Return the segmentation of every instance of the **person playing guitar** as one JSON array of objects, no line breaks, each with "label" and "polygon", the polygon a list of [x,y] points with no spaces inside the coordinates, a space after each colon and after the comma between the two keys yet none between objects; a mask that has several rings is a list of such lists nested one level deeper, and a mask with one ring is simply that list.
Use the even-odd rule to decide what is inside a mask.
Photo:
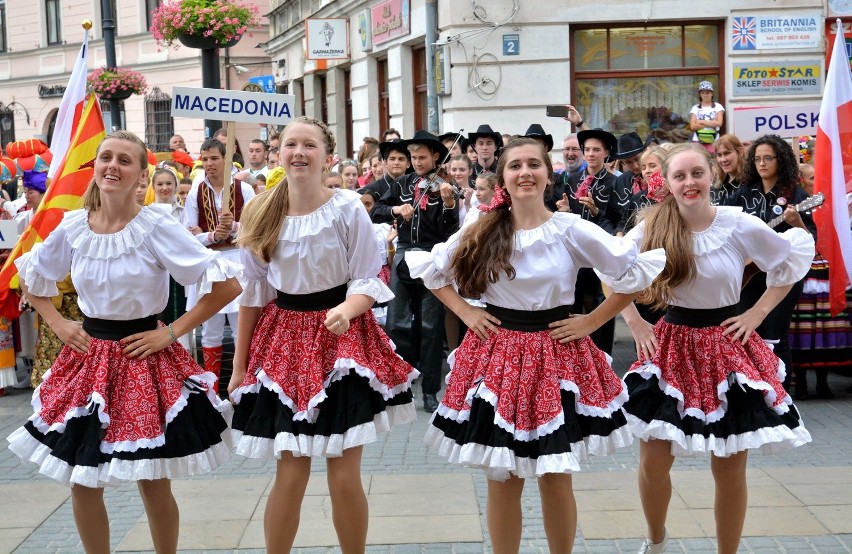
[{"label": "person playing guitar", "polygon": [[[755,140],[749,149],[741,186],[728,198],[727,205],[740,206],[746,212],[756,216],[768,223],[779,216],[783,219],[775,227],[776,232],[782,232],[793,227],[803,228],[815,236],[816,227],[809,213],[801,213],[794,207],[809,198],[799,183],[798,161],[790,145],[777,135],[765,135]],[[803,280],[795,284],[783,300],[770,312],[756,331],[764,340],[777,341],[773,350],[789,370],[792,366],[792,357],[788,340],[788,334],[794,306],[801,293],[803,285]],[[758,272],[744,284],[739,303],[740,313],[752,307],[766,290],[766,275]],[[784,385],[787,390],[792,390],[788,372]]]}]

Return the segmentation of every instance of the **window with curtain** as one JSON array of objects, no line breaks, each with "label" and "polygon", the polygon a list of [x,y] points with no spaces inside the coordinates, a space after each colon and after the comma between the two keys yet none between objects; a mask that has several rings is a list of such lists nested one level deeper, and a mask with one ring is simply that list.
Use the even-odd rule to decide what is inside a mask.
[{"label": "window with curtain", "polygon": [[60,0],[45,0],[46,25],[47,35],[47,41],[48,45],[60,44],[62,40],[61,29],[61,17]]},{"label": "window with curtain", "polygon": [[719,39],[724,26],[722,21],[697,24],[646,26],[631,24],[611,28],[581,27],[572,31],[573,102],[591,128],[602,128],[617,135],[636,131],[642,138],[654,137],[662,141],[681,142],[689,140],[692,133],[687,127],[690,109],[698,102],[697,84],[704,79],[713,82],[717,92],[715,100],[720,103],[719,93],[725,89],[722,82],[723,44]]},{"label": "window with curtain", "polygon": [[162,4],[162,0],[145,0],[146,27],[143,32],[151,28],[152,22],[152,15],[155,10]]}]

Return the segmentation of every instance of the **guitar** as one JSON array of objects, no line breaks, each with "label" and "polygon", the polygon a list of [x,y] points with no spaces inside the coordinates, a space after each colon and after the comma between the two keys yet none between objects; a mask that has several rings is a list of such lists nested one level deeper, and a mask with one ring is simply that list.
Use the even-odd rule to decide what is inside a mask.
[{"label": "guitar", "polygon": [[[809,197],[793,207],[798,212],[802,212],[810,210],[823,204],[825,200],[824,193],[819,193]],[[749,261],[743,272],[742,288],[745,288],[748,283],[755,275],[761,271],[754,262]],[[771,228],[775,228],[784,221],[783,213],[766,223]]]}]

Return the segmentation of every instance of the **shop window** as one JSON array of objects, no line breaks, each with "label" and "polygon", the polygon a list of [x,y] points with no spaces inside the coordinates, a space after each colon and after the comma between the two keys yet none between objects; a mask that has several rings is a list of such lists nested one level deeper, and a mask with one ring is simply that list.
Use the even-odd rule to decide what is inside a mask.
[{"label": "shop window", "polygon": [[161,91],[158,87],[154,87],[151,93],[145,96],[145,142],[153,152],[164,152],[169,151],[169,142],[174,133],[174,122],[171,116],[171,96]]},{"label": "shop window", "polygon": [[61,17],[60,0],[45,0],[46,25],[47,35],[47,41],[48,45],[60,44],[62,40],[61,29]]},{"label": "shop window", "polygon": [[379,119],[379,130],[389,129],[390,125],[389,102],[389,87],[388,64],[387,58],[377,60],[378,93],[379,103],[378,109]]},{"label": "shop window", "polygon": [[634,131],[644,138],[651,137],[666,141],[679,142],[688,141],[692,134],[687,128],[690,109],[698,102],[697,85],[701,80],[709,80],[716,85],[716,100],[721,102],[718,91],[723,91],[720,45],[719,41],[721,22],[712,24],[647,26],[643,27],[627,25],[606,29],[590,28],[575,30],[572,35],[573,67],[573,102],[591,127],[600,127],[617,135]]}]

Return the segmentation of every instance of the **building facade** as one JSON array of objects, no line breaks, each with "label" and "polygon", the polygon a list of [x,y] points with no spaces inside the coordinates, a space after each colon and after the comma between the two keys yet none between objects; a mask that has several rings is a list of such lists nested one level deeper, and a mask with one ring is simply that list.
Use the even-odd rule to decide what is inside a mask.
[{"label": "building facade", "polygon": [[[82,20],[89,19],[95,23],[89,33],[89,71],[107,64],[101,25],[101,0],[0,0],[0,12],[2,23],[0,56],[0,143],[31,138],[38,138],[50,142],[60,101],[79,52],[84,35]],[[182,46],[177,50],[158,47],[150,33],[151,13],[159,4],[159,0],[110,0],[115,14],[117,64],[135,69],[145,75],[149,90],[145,96],[134,95],[123,101],[123,127],[142,136],[153,150],[167,150],[169,137],[175,133],[184,135],[190,153],[196,154],[203,139],[203,120],[170,117],[171,90],[173,86],[202,87],[200,51]],[[224,89],[241,89],[251,76],[271,73],[270,59],[257,45],[268,39],[265,17],[262,27],[248,32],[235,47],[220,50],[221,81]],[[244,144],[260,135],[258,125],[238,124],[237,137]],[[111,121],[107,102],[101,102],[107,124]],[[268,10],[268,4],[258,2],[262,14]]]},{"label": "building facade", "polygon": [[[591,126],[671,140],[686,140],[689,109],[697,102],[697,84],[705,79],[714,84],[715,99],[726,107],[725,129],[747,137],[754,133],[805,134],[810,127],[802,124],[819,104],[824,83],[827,45],[832,39],[836,16],[852,23],[852,3],[845,0],[771,0],[696,2],[677,0],[601,0],[593,4],[572,0],[273,0],[256,0],[268,17],[261,28],[220,54],[223,89],[241,89],[253,76],[274,80],[277,91],[296,96],[295,112],[328,121],[337,137],[341,156],[354,153],[365,136],[377,137],[390,126],[410,137],[416,129],[430,128],[430,112],[435,116],[432,131],[473,130],[485,122],[500,132],[518,135],[537,122],[558,139],[571,130],[565,120],[545,117],[545,105],[573,103]],[[35,4],[24,0],[0,0],[0,143],[34,137],[49,139],[61,96],[79,49],[84,18],[96,22],[90,33],[90,69],[106,64],[100,25],[100,0],[36,0]],[[125,127],[142,135],[157,148],[173,132],[184,135],[192,152],[203,140],[203,121],[170,117],[167,108],[173,86],[201,86],[200,55],[196,49],[159,49],[148,31],[151,12],[161,0],[112,0],[117,19],[117,63],[144,72],[150,92],[124,101]],[[307,22],[328,22],[346,47],[324,59],[318,32],[306,33]],[[242,143],[277,130],[239,123],[237,137]]]},{"label": "building facade", "polygon": [[[745,135],[753,120],[743,116],[757,108],[766,109],[762,131],[794,136],[808,130],[786,112],[818,109],[824,83],[826,43],[833,38],[834,17],[852,17],[852,3],[839,0],[755,0],[745,3],[734,0],[686,2],[679,0],[603,0],[591,4],[577,0],[496,0],[468,2],[453,0],[275,0],[270,13],[270,40],[264,45],[272,61],[279,90],[296,95],[297,110],[329,122],[338,138],[341,153],[357,151],[363,136],[377,136],[390,126],[408,136],[429,124],[427,57],[433,56],[439,132],[472,131],[485,122],[502,133],[523,134],[530,123],[541,123],[546,131],[560,138],[570,130],[565,120],[545,117],[545,105],[573,103],[591,126],[604,128],[618,134],[631,131],[672,141],[688,140],[691,133],[685,128],[690,109],[698,102],[697,83],[707,80],[714,84],[714,99],[726,106],[725,130]],[[309,43],[317,37],[306,36],[306,19],[345,19],[348,37],[344,59],[306,60]],[[437,18],[434,54],[426,44],[430,8]]]}]

